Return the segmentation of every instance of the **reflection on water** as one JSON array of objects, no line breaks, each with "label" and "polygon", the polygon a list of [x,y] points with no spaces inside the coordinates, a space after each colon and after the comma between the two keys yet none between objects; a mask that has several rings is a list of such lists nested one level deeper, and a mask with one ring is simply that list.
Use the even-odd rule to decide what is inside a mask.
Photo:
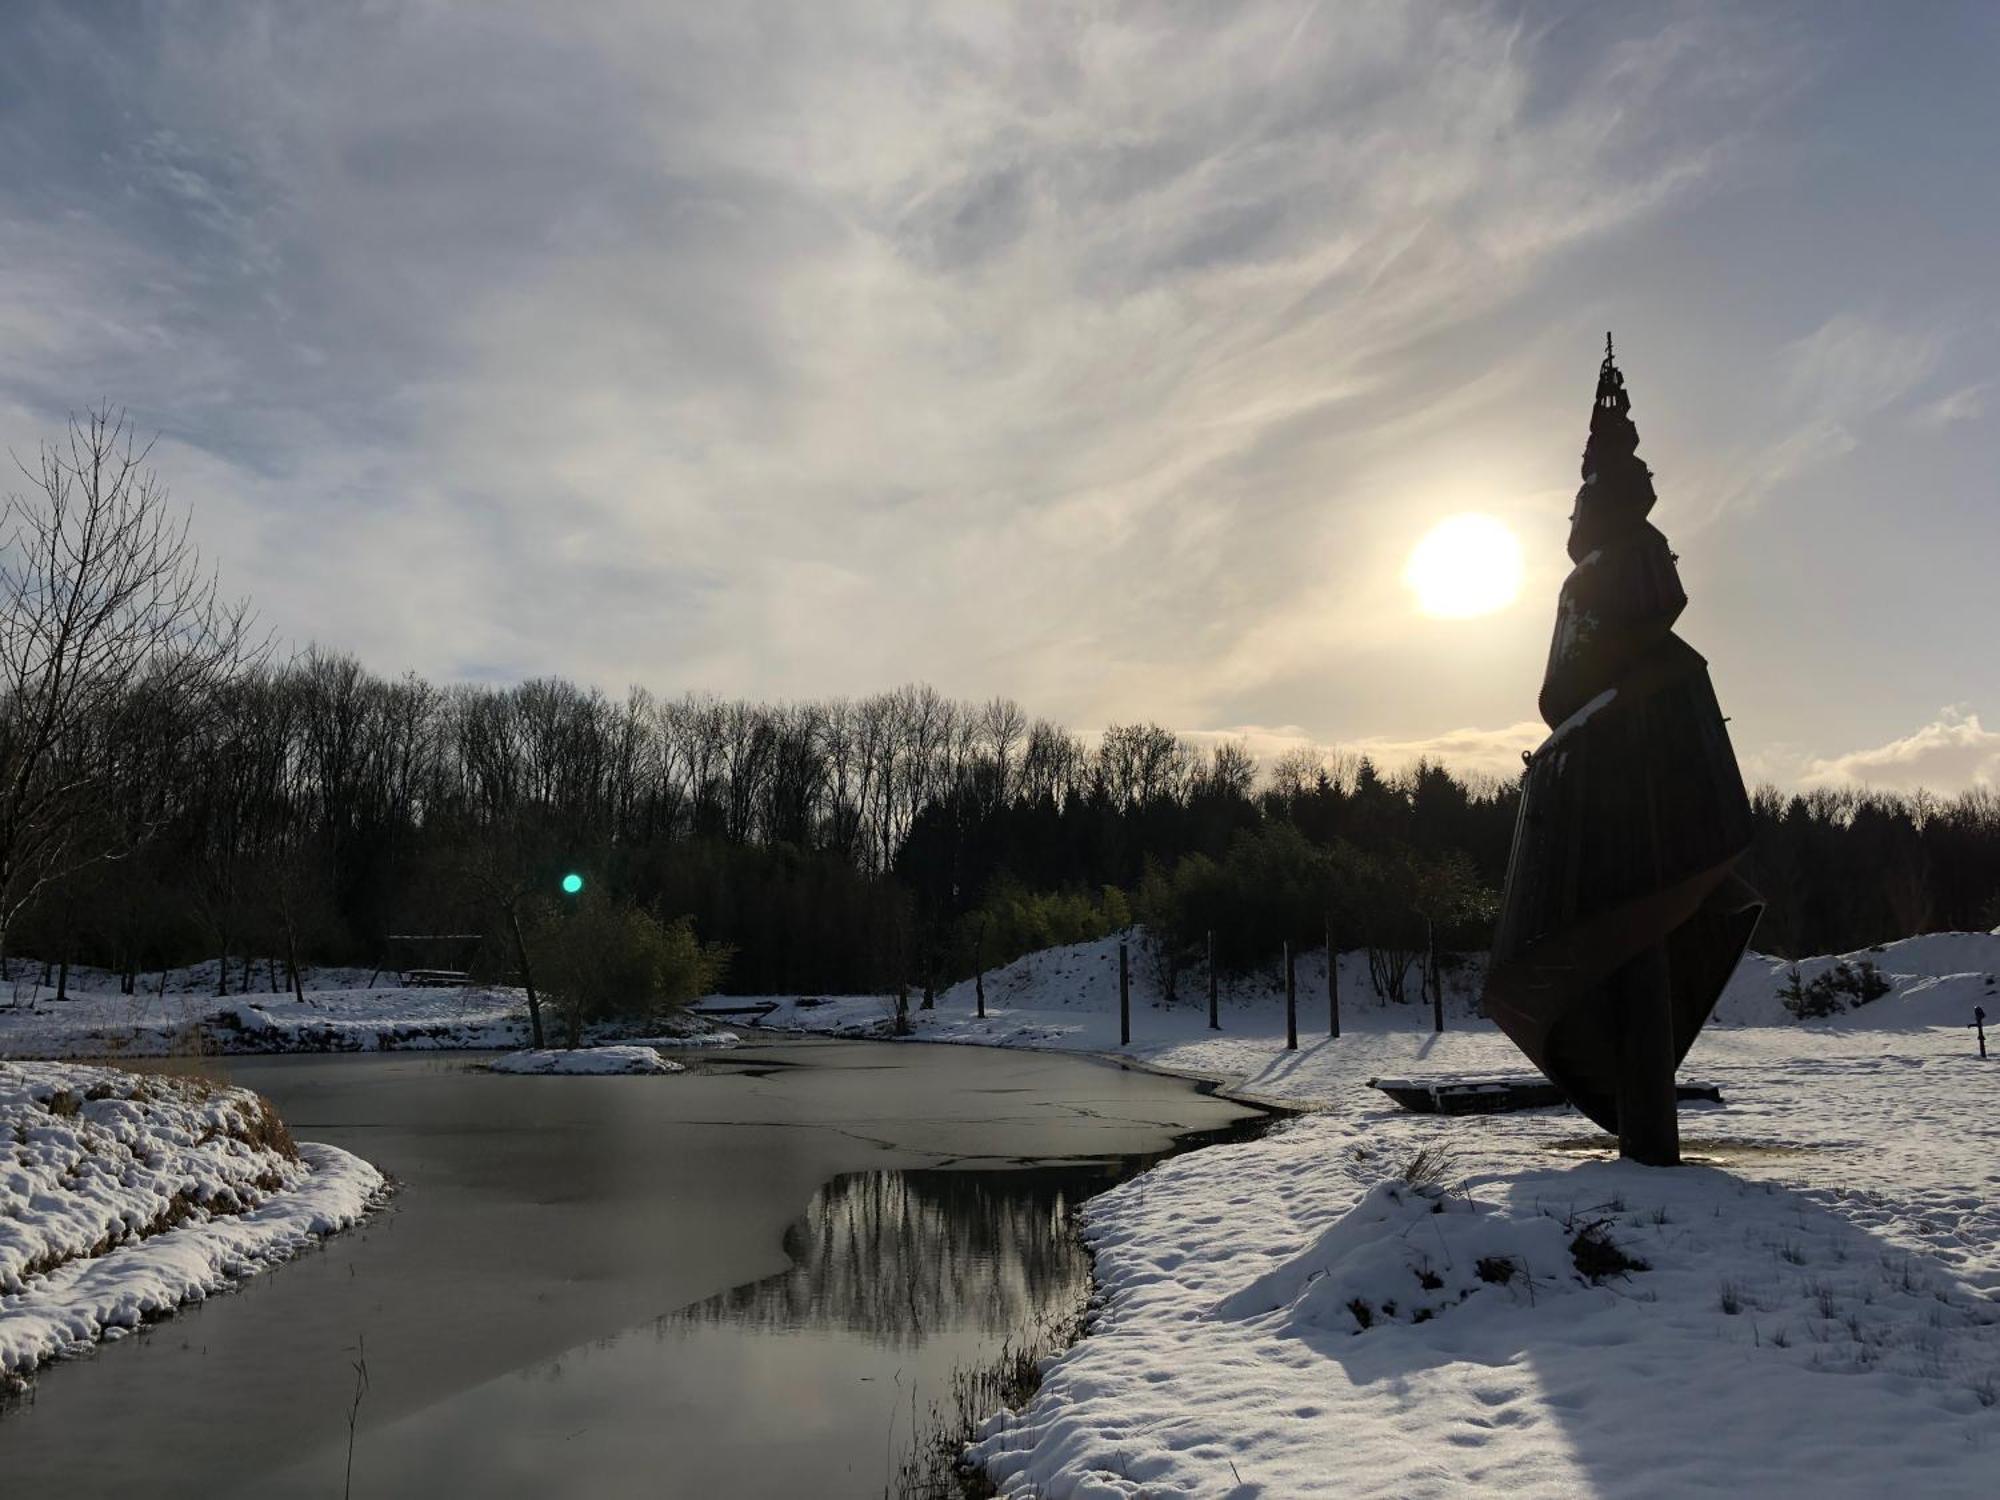
[{"label": "reflection on water", "polygon": [[831,1327],[890,1346],[909,1347],[947,1327],[1002,1337],[1030,1328],[1045,1310],[1077,1301],[1088,1289],[1089,1260],[1070,1223],[1071,1206],[1125,1175],[1113,1167],[978,1171],[873,1171],[840,1177],[814,1195],[803,1221],[788,1230],[784,1247],[794,1263],[790,1270],[699,1303],[674,1317],[697,1323],[725,1322],[762,1331]]},{"label": "reflection on water", "polygon": [[370,1376],[353,1441],[351,1494],[372,1497],[882,1495],[920,1413],[952,1377],[1083,1295],[1088,1267],[1069,1226],[1075,1206],[1197,1132],[1235,1133],[1253,1114],[1173,1080],[1065,1057],[975,1049],[800,1042],[746,1047],[675,1078],[507,1078],[448,1061],[399,1054],[231,1060],[232,1079],[271,1095],[298,1135],[358,1150],[405,1184],[392,1212],[153,1330],[44,1373],[32,1408],[0,1417],[4,1494],[54,1491],[210,1500],[320,1500],[346,1490],[354,1360],[364,1340]]}]

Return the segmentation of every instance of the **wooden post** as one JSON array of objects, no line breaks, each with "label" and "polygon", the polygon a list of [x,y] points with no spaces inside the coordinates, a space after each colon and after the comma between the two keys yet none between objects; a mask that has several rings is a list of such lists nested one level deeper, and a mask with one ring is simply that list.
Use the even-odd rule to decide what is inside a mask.
[{"label": "wooden post", "polygon": [[1218,996],[1218,986],[1214,955],[1214,940],[1212,928],[1206,935],[1206,954],[1209,1018],[1208,1023],[1211,1030],[1219,1030]]},{"label": "wooden post", "polygon": [[982,1019],[986,1017],[983,981],[983,968],[976,970],[975,979],[976,1007],[977,1018]]},{"label": "wooden post", "polygon": [[977,1011],[977,1018],[984,1019],[986,1014],[983,981],[983,972],[985,921],[983,917],[975,941],[975,987]]},{"label": "wooden post", "polygon": [[1671,1002],[1664,945],[1653,945],[1612,974],[1608,987],[1622,1000],[1616,1097],[1621,1157],[1660,1167],[1680,1164]]},{"label": "wooden post", "polygon": [[1295,955],[1288,941],[1283,948],[1284,959],[1287,1037],[1287,1050],[1296,1051],[1298,1047],[1295,966]]},{"label": "wooden post", "polygon": [[1129,965],[1127,943],[1121,939],[1118,950],[1119,964],[1119,986],[1121,1045],[1128,1045],[1130,1040]]},{"label": "wooden post", "polygon": [[1427,918],[1426,925],[1426,981],[1431,993],[1435,1033],[1442,1033],[1444,1029],[1441,977],[1438,967],[1434,924]]},{"label": "wooden post", "polygon": [[1327,987],[1329,1009],[1329,1036],[1336,1039],[1340,1036],[1339,984],[1338,977],[1338,953],[1335,947],[1333,925],[1329,915],[1326,925]]}]

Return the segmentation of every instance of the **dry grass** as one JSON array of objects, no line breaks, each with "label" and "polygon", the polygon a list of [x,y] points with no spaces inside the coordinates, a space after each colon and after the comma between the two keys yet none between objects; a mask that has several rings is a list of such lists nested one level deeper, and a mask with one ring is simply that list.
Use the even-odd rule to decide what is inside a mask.
[{"label": "dry grass", "polygon": [[1086,1309],[1081,1303],[1066,1311],[1048,1315],[1018,1342],[1009,1341],[990,1363],[954,1370],[948,1400],[932,1403],[926,1418],[917,1422],[912,1393],[914,1441],[884,1493],[898,1500],[987,1500],[998,1493],[984,1469],[963,1464],[960,1457],[988,1416],[1001,1409],[1018,1410],[1041,1389],[1043,1359],[1074,1344],[1083,1335]]},{"label": "dry grass", "polygon": [[1455,1188],[1454,1156],[1450,1148],[1440,1145],[1428,1145],[1418,1149],[1405,1164],[1398,1175],[1403,1182],[1413,1189],[1438,1193],[1449,1193]]},{"label": "dry grass", "polygon": [[237,1138],[256,1148],[270,1151],[290,1161],[299,1161],[299,1152],[290,1131],[270,1101],[262,1095],[253,1095],[253,1104],[248,1122],[240,1132],[233,1132]]}]

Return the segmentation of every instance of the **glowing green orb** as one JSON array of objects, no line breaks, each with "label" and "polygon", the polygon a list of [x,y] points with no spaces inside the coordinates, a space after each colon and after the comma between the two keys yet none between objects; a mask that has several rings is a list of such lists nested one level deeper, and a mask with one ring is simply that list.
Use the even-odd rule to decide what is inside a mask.
[{"label": "glowing green orb", "polygon": [[572,872],[565,875],[562,880],[561,885],[563,892],[570,895],[576,895],[583,889],[584,881],[580,874]]}]

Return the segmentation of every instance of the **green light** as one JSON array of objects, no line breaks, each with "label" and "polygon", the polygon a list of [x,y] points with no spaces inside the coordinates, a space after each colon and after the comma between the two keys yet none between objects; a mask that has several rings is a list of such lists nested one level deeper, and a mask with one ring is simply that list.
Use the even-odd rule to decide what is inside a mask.
[{"label": "green light", "polygon": [[570,895],[576,895],[583,889],[584,883],[582,876],[573,872],[565,875],[561,883],[564,893]]}]

